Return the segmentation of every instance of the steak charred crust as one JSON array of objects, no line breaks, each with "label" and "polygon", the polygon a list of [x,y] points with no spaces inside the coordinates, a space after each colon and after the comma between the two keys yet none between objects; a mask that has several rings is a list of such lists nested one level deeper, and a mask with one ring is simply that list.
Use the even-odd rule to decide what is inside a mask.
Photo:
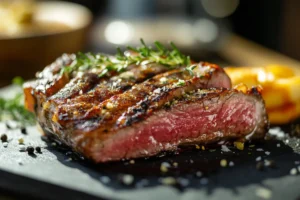
[{"label": "steak charred crust", "polygon": [[[123,158],[132,158],[156,154],[163,150],[171,150],[182,144],[197,142],[206,143],[228,138],[237,139],[248,137],[250,139],[263,137],[268,124],[267,116],[264,109],[264,105],[259,92],[253,89],[246,94],[231,89],[231,83],[229,77],[225,74],[224,70],[216,65],[204,62],[197,63],[192,75],[183,66],[179,66],[175,70],[163,65],[152,63],[144,65],[133,65],[126,68],[127,71],[118,74],[113,72],[104,77],[100,77],[97,70],[91,69],[81,72],[74,72],[70,74],[60,73],[63,66],[69,65],[74,59],[74,55],[64,55],[54,63],[45,68],[41,73],[37,74],[37,80],[24,84],[24,91],[26,100],[25,104],[28,109],[36,113],[39,124],[46,133],[52,135],[78,152],[97,162],[103,162],[113,160],[119,160]],[[173,136],[180,133],[175,129],[171,132],[165,131],[170,135],[162,138],[154,133],[162,127],[169,127],[168,131],[172,129],[170,125],[176,128],[177,124],[173,122],[157,125],[155,121],[160,122],[163,113],[170,117],[175,116],[179,108],[182,109],[181,113],[185,115],[190,114],[189,106],[194,107],[196,114],[206,111],[206,104],[219,106],[218,110],[213,110],[211,115],[219,116],[223,107],[232,96],[236,96],[246,105],[240,107],[244,113],[237,111],[239,116],[247,116],[250,120],[234,122],[218,123],[217,127],[219,132],[223,131],[222,136],[207,130],[196,131],[197,127],[188,131],[194,134],[189,134],[181,127],[189,127],[193,122],[186,121],[186,125],[179,123],[177,128],[186,134],[175,140]],[[224,123],[232,124],[236,126],[240,123],[244,123],[245,127],[228,131]],[[152,150],[145,135],[157,142],[160,146],[155,146]],[[198,126],[209,126],[200,115],[194,119],[202,121]],[[145,123],[152,124],[153,134],[148,130],[149,126]],[[253,104],[259,106],[254,108]],[[250,115],[251,111],[255,114]],[[141,139],[132,138],[133,136]]]}]

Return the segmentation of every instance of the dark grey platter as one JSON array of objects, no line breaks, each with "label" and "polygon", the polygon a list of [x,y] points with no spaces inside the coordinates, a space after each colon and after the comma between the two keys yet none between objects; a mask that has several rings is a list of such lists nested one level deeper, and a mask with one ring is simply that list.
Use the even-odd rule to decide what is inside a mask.
[{"label": "dark grey platter", "polygon": [[[94,199],[98,198],[109,199],[157,199],[174,199],[250,199],[300,199],[300,150],[298,138],[277,134],[280,139],[272,139],[259,143],[247,145],[242,152],[231,146],[227,145],[230,150],[214,146],[207,147],[203,150],[194,147],[184,148],[175,153],[166,153],[159,156],[145,159],[137,159],[133,162],[125,161],[102,164],[94,164],[75,155],[61,145],[42,140],[41,135],[36,127],[27,127],[27,135],[22,134],[20,129],[8,129],[5,123],[0,123],[0,132],[8,135],[9,144],[5,148],[0,141],[0,189],[22,197],[50,199]],[[24,138],[24,146],[42,146],[42,154],[29,155],[25,152],[19,152],[18,136]],[[257,170],[257,164],[260,157],[262,161],[273,161],[275,165],[265,166],[263,170]],[[170,165],[167,172],[163,173],[160,166],[164,162]],[[220,162],[223,158],[233,166],[220,167]],[[291,124],[281,128],[285,133],[290,133]],[[173,185],[165,185],[167,180],[176,181]],[[124,178],[134,178],[124,185]],[[173,163],[179,163],[176,168]]]}]

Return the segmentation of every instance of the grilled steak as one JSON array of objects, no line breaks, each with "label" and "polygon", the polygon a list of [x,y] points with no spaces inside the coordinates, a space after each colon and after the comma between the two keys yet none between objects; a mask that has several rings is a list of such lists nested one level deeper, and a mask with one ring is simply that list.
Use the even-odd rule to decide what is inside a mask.
[{"label": "grilled steak", "polygon": [[[74,55],[64,55],[37,75],[37,80],[24,84],[25,104],[28,109],[36,113],[38,122],[46,134],[50,134],[80,153],[96,162],[100,162],[141,157],[154,155],[162,151],[175,149],[180,145],[194,143],[209,143],[221,140],[249,139],[262,138],[267,129],[268,121],[262,98],[256,88],[244,93],[231,89],[231,82],[224,70],[216,65],[204,62],[194,63],[188,69],[181,63],[166,65],[165,60],[158,62],[136,62],[128,64],[119,71],[106,69],[115,57],[105,57],[105,61],[96,58],[102,65],[97,68],[88,68],[81,70],[85,65],[80,64],[80,68],[67,73],[63,71],[67,66],[74,66],[80,62]],[[90,65],[94,60],[88,60]],[[122,62],[125,58],[119,58]]]}]

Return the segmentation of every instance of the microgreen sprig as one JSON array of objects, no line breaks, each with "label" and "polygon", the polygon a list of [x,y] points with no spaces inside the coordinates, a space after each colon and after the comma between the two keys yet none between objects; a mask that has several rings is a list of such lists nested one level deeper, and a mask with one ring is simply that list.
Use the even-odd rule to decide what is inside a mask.
[{"label": "microgreen sprig", "polygon": [[[0,97],[0,120],[13,120],[17,122],[21,125],[24,126],[28,125],[32,125],[35,123],[35,119],[34,114],[26,110],[24,106],[24,96],[22,92],[20,90],[20,92],[16,94],[13,98],[8,98],[10,99]],[[18,87],[21,87],[24,81],[21,77],[17,77],[13,79],[12,83]]]},{"label": "microgreen sprig", "polygon": [[[97,53],[98,54],[90,53],[78,53],[75,60],[68,66],[62,67],[61,73],[65,73],[69,74],[75,71],[83,71],[91,69],[99,70],[99,77],[109,76],[111,72],[116,73],[120,73],[126,70],[127,67],[134,64],[137,65],[141,64],[158,63],[170,68],[171,69],[181,66],[185,66],[190,67],[191,62],[189,56],[183,55],[172,41],[170,44],[173,49],[169,50],[159,42],[157,40],[154,44],[157,49],[152,49],[152,47],[147,45],[143,39],[140,39],[141,46],[136,48],[129,46],[127,48],[127,52],[122,52],[121,48],[117,48],[117,54],[114,56],[110,56],[105,54]],[[188,70],[191,74],[193,68],[189,68]]]}]

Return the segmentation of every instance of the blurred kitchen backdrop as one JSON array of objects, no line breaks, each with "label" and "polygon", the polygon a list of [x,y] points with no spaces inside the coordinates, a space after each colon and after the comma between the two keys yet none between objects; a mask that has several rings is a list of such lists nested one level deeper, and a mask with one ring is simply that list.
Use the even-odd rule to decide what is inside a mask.
[{"label": "blurred kitchen backdrop", "polygon": [[298,65],[300,54],[298,35],[300,35],[299,17],[300,1],[292,0],[266,0],[262,1],[256,0],[249,1],[231,0],[70,0],[66,1],[16,0],[0,0],[0,66],[1,86],[8,84],[13,77],[19,75],[27,79],[34,77],[35,71],[40,70],[63,53],[74,53],[80,51],[99,51],[107,53],[114,53],[117,46],[124,48],[128,45],[138,45],[140,37],[144,39],[149,45],[157,40],[167,45],[172,40],[185,53],[190,54],[194,60],[205,60],[225,66],[230,65],[250,65],[279,64]]}]

